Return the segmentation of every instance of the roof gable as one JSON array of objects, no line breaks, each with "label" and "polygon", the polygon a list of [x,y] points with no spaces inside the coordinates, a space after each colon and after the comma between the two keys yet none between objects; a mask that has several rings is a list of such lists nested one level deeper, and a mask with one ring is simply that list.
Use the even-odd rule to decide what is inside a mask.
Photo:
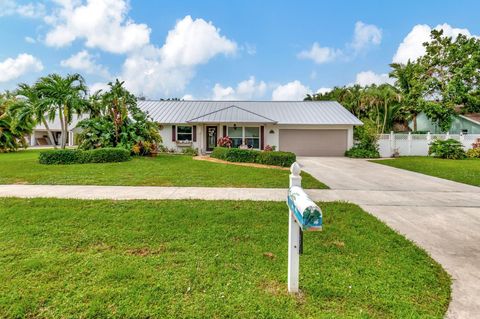
[{"label": "roof gable", "polygon": [[231,123],[235,122],[250,123],[276,123],[276,121],[240,107],[232,105],[188,120],[186,121],[189,123],[210,123],[214,122],[223,123]]}]

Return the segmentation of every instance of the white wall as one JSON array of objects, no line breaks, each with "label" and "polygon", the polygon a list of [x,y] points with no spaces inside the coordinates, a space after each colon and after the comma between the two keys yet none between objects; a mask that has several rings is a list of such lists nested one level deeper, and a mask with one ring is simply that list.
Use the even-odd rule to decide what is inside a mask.
[{"label": "white wall", "polygon": [[[179,147],[176,142],[172,141],[172,125],[162,125],[162,129],[160,130],[159,131],[160,135],[162,138],[162,144],[166,147],[170,149],[174,149],[177,151],[181,151],[183,147]],[[204,138],[203,131],[203,126],[201,125],[196,125],[197,127],[197,137],[196,142],[193,142],[192,145],[193,148],[197,148],[201,151],[203,144],[202,142]],[[182,124],[179,125],[182,126]]]},{"label": "white wall", "polygon": [[469,134],[465,135],[453,134],[381,134],[378,140],[380,156],[383,157],[391,157],[395,150],[398,150],[400,156],[427,156],[428,154],[429,145],[433,139],[441,139],[443,140],[451,138],[462,142],[465,150],[470,149],[477,138],[480,138],[480,134]]}]

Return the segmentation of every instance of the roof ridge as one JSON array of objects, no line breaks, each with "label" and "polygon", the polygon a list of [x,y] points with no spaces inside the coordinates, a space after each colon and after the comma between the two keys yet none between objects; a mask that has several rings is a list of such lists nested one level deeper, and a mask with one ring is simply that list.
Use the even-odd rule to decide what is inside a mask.
[{"label": "roof ridge", "polygon": [[187,120],[187,122],[191,122],[199,119],[206,116],[214,114],[219,112],[224,111],[230,108],[234,107],[243,111],[250,113],[268,120],[269,121],[277,123],[276,122],[278,121],[269,118],[260,114],[256,113],[238,106],[236,105],[230,105],[230,106],[219,109],[202,115],[191,119]]},{"label": "roof ridge", "polygon": [[151,99],[147,99],[145,100],[140,100],[137,102],[180,102],[184,103],[191,102],[208,102],[223,103],[221,102],[230,103],[240,102],[243,103],[260,103],[258,102],[265,103],[306,103],[331,102],[337,102],[338,104],[338,101],[332,100],[324,100],[318,101],[302,100],[298,101],[286,100],[203,100],[199,99],[191,100],[171,100]]}]

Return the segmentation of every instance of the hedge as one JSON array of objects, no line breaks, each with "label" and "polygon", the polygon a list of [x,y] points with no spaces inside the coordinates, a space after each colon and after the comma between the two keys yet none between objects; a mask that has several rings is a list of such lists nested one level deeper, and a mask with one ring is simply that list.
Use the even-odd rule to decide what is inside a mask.
[{"label": "hedge", "polygon": [[48,165],[57,164],[73,164],[96,163],[123,162],[131,159],[129,151],[121,148],[101,148],[99,149],[89,150],[85,151],[76,149],[74,150],[70,149],[62,150],[52,150],[42,151],[39,156],[39,163]]},{"label": "hedge", "polygon": [[231,148],[217,147],[212,151],[211,157],[221,159],[226,161],[235,162],[260,163],[261,164],[288,167],[296,161],[296,154],[289,152],[283,152],[248,150],[235,148]]}]

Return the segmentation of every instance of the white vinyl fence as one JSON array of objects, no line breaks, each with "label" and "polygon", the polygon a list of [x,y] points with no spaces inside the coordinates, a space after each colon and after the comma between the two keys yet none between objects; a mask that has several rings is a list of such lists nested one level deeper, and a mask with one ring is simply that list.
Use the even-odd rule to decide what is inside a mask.
[{"label": "white vinyl fence", "polygon": [[378,142],[379,146],[379,150],[381,157],[391,157],[394,152],[398,151],[400,156],[427,156],[428,154],[429,144],[435,139],[440,139],[444,140],[449,139],[454,139],[460,141],[464,146],[465,151],[472,148],[472,144],[480,137],[480,134],[434,134],[426,133],[428,134],[394,134],[393,132],[389,134],[380,134]]}]

